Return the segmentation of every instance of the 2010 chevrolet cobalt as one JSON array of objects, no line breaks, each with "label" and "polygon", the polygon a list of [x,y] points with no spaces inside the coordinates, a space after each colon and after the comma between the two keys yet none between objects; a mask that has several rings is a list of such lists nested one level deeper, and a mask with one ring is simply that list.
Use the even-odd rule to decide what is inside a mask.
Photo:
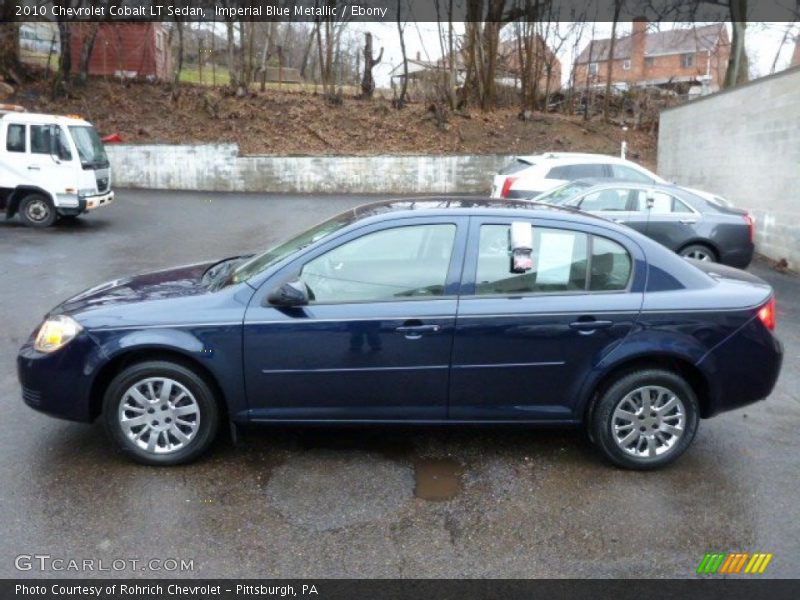
[{"label": "2010 chevrolet cobalt", "polygon": [[686,260],[631,229],[579,212],[528,203],[438,199],[369,204],[343,213],[261,254],[184,267],[115,280],[83,292],[53,309],[19,352],[18,369],[24,401],[33,408],[62,418],[89,422],[101,416],[116,444],[136,461],[162,465],[188,462],[206,451],[222,423],[469,423],[585,426],[597,447],[616,465],[649,470],[672,462],[684,452],[695,436],[700,419],[768,397],[779,374],[783,349],[774,335],[775,305],[771,288],[760,279],[730,267]]}]

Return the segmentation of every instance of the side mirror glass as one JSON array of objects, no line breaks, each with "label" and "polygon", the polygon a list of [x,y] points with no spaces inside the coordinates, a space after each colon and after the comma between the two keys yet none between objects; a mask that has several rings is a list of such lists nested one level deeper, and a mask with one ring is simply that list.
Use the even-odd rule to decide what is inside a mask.
[{"label": "side mirror glass", "polygon": [[309,302],[310,296],[308,288],[305,283],[298,279],[296,279],[283,284],[269,293],[266,300],[269,305],[281,307],[293,307],[307,305]]},{"label": "side mirror glass", "polygon": [[513,273],[525,273],[533,268],[532,254],[533,242],[533,234],[531,224],[526,222],[512,222],[509,235],[510,237],[509,244],[511,251],[511,262],[510,271]]}]

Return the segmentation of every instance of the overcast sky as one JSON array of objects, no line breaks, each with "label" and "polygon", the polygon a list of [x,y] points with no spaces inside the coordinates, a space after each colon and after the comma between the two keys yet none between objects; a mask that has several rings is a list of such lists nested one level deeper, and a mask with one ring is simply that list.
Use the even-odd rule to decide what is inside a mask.
[{"label": "overcast sky", "polygon": [[[800,33],[800,24],[776,23],[750,23],[747,30],[746,45],[751,63],[751,72],[758,77],[769,74],[788,25],[792,27],[781,52],[775,70],[781,70],[788,65],[792,55],[795,40]],[[373,71],[378,87],[389,87],[389,73],[393,67],[402,62],[402,56],[396,24],[371,22],[351,24],[354,31],[370,31],[373,35],[376,55],[381,46],[385,48],[383,60]],[[436,23],[426,22],[417,23],[409,22],[405,29],[405,40],[408,58],[414,58],[419,51],[423,59],[436,60],[441,54]],[[572,53],[572,41],[568,41],[559,56],[562,64],[563,83],[567,83],[573,58]],[[610,37],[611,23],[599,22],[595,24],[595,38]],[[581,49],[589,41],[593,23],[587,23],[580,45]],[[618,35],[624,35],[630,31],[630,23],[618,23]],[[670,29],[677,25],[672,23],[661,23],[661,29]],[[463,33],[463,23],[457,23],[458,31]],[[564,23],[564,30],[570,24]],[[512,26],[506,26],[509,33]],[[688,24],[676,24],[680,26],[688,26]]]}]

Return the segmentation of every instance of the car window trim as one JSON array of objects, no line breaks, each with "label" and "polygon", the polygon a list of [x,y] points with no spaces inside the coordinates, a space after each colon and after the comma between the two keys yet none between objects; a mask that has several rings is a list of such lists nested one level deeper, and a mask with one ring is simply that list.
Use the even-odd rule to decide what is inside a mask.
[{"label": "car window trim", "polygon": [[[307,306],[319,307],[328,306],[371,304],[448,300],[457,300],[461,285],[461,277],[464,266],[469,225],[468,216],[462,215],[426,217],[419,215],[410,215],[376,223],[367,223],[346,232],[342,232],[330,239],[326,238],[320,241],[320,245],[314,248],[302,249],[294,256],[288,257],[266,272],[263,280],[258,283],[257,291],[249,301],[250,306],[260,305],[268,293],[276,286],[298,277],[304,265],[322,255],[365,235],[398,227],[441,224],[456,226],[453,244],[453,251],[445,280],[445,289],[453,288],[456,292],[438,296],[424,296],[367,300],[328,302],[319,302],[311,301]],[[460,258],[461,264],[457,264]]]},{"label": "car window trim", "polygon": [[[563,222],[556,224],[539,224],[540,228],[558,229],[582,233],[590,238],[587,242],[587,253],[593,248],[593,236],[602,237],[616,243],[624,249],[630,258],[630,272],[625,288],[618,290],[589,290],[587,285],[587,289],[580,291],[536,292],[525,292],[513,294],[477,294],[477,262],[479,258],[477,248],[480,238],[480,227],[486,225],[509,225],[515,218],[499,217],[471,217],[467,247],[464,254],[464,272],[466,272],[468,258],[472,257],[474,263],[470,265],[471,273],[471,281],[465,283],[462,273],[461,291],[458,295],[459,299],[479,298],[512,299],[535,297],[546,297],[607,294],[617,294],[632,293],[633,284],[635,279],[637,258],[627,245],[612,237],[580,228],[562,227]],[[591,254],[587,254],[587,282],[591,272]],[[536,228],[536,217],[522,217],[518,220],[528,221]],[[464,293],[465,286],[471,288],[471,293]],[[474,256],[469,253],[472,247],[476,248]],[[504,218],[507,222],[501,222]]]}]

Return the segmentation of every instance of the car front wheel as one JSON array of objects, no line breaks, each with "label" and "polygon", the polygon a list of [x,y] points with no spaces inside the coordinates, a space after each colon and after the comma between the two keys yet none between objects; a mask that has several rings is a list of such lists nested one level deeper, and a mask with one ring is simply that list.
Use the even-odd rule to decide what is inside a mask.
[{"label": "car front wheel", "polygon": [[711,248],[701,244],[693,244],[681,249],[679,254],[683,257],[708,262],[718,262],[716,254]]},{"label": "car front wheel", "polygon": [[190,462],[202,454],[212,442],[218,429],[219,412],[213,391],[204,379],[190,369],[175,363],[164,361],[149,361],[135,364],[126,368],[111,381],[104,398],[104,419],[107,430],[119,448],[137,462],[153,465],[174,465]]},{"label": "car front wheel", "polygon": [[625,375],[607,387],[598,399],[589,425],[592,429],[592,438],[608,459],[622,467],[638,470],[647,470],[662,467],[676,460],[691,444],[698,428],[699,412],[696,396],[690,385],[679,375],[673,372],[659,369],[649,369]]}]

